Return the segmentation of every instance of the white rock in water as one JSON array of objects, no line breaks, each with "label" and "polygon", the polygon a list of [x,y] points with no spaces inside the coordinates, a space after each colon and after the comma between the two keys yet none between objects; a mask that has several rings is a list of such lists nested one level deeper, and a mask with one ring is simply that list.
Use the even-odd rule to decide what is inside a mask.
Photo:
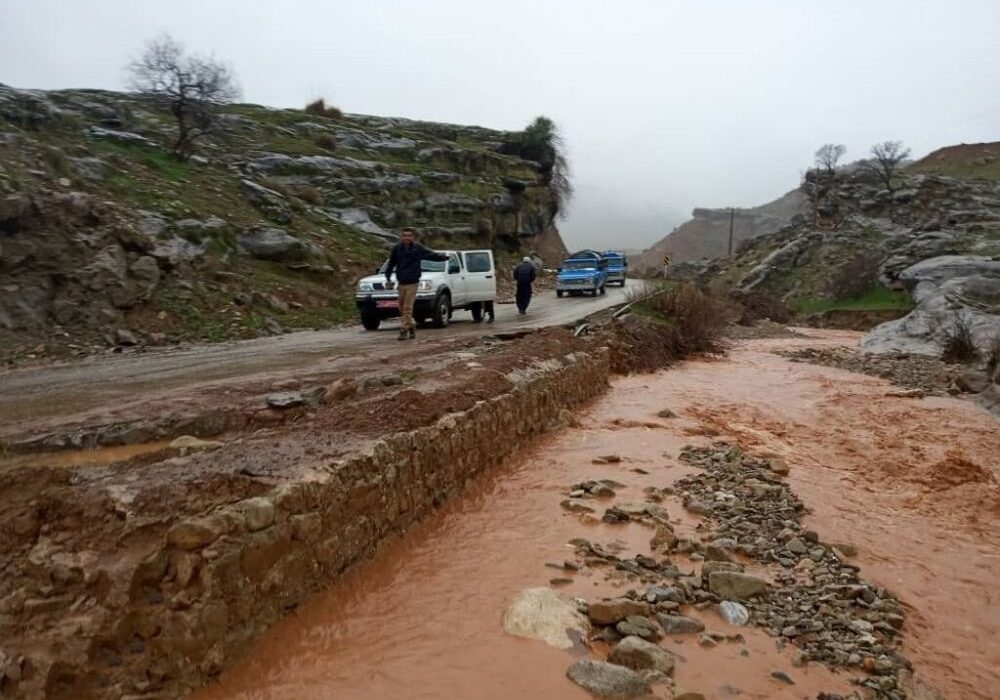
[{"label": "white rock in water", "polygon": [[739,603],[732,601],[722,601],[719,605],[719,610],[721,615],[728,624],[739,626],[744,626],[749,620],[749,612],[746,607]]},{"label": "white rock in water", "polygon": [[510,635],[538,639],[558,648],[568,649],[574,645],[567,631],[574,630],[584,637],[590,633],[590,624],[586,616],[579,612],[577,604],[572,598],[547,587],[524,589],[514,600],[504,614],[502,622],[504,630]]}]

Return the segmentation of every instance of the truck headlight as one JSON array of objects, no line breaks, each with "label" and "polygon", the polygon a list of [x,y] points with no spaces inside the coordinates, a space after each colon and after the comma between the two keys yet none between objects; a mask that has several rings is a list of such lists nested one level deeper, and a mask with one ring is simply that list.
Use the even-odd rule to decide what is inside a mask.
[{"label": "truck headlight", "polygon": [[434,280],[420,280],[418,284],[418,291],[423,292],[434,291]]},{"label": "truck headlight", "polygon": [[371,282],[365,281],[360,281],[358,287],[359,292],[368,293],[373,292],[373,286]]}]

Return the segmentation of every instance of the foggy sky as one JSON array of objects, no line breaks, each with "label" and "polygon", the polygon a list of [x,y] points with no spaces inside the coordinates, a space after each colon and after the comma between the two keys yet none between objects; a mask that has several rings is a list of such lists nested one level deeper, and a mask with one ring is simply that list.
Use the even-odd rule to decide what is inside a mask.
[{"label": "foggy sky", "polygon": [[694,0],[678,1],[506,0],[496,3],[441,0],[0,0],[0,82],[31,88],[99,87],[120,90],[124,85],[123,65],[152,36],[167,31],[194,52],[213,53],[236,68],[246,101],[295,108],[320,95],[347,111],[519,129],[540,113],[554,118],[564,131],[579,196],[561,228],[569,246],[644,247],[684,220],[694,206],[754,206],[794,188],[818,145],[830,141],[847,144],[849,160],[864,156],[872,142],[900,138],[918,155],[951,143],[1000,140],[1000,4],[995,0],[838,0]]}]

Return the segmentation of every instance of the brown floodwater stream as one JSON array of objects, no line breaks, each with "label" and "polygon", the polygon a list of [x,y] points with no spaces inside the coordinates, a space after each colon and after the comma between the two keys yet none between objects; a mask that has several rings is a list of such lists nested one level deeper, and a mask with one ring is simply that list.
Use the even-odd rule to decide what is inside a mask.
[{"label": "brown floodwater stream", "polygon": [[[562,430],[477,479],[467,493],[388,546],[377,560],[358,567],[274,627],[218,681],[193,696],[197,700],[511,699],[557,700],[590,697],[565,678],[566,667],[586,651],[567,652],[502,632],[502,612],[519,591],[567,574],[544,564],[573,558],[566,541],[577,536],[622,546],[626,552],[648,552],[649,529],[641,524],[612,525],[564,512],[559,505],[571,483],[607,477],[628,485],[617,492],[616,501],[642,501],[644,486],[666,486],[689,470],[675,458],[682,446],[729,438],[752,451],[781,454],[792,464],[791,485],[813,510],[808,522],[826,540],[856,543],[863,576],[894,591],[909,609],[905,649],[918,672],[953,698],[991,698],[1000,681],[1000,622],[997,603],[1000,557],[995,472],[1000,446],[995,419],[970,404],[951,399],[916,400],[893,397],[884,381],[827,368],[789,362],[768,351],[807,344],[853,342],[853,334],[816,331],[816,339],[750,340],[725,359],[694,360],[670,371],[615,380],[610,392],[580,413],[581,426]],[[677,657],[676,688],[703,692],[707,698],[815,698],[818,692],[850,693],[849,673],[834,673],[820,665],[792,666],[792,647],[782,650],[759,628],[729,628],[712,610],[694,611],[712,631],[743,634],[745,640],[703,649],[693,637],[668,638],[660,643]],[[583,569],[562,591],[591,599],[629,587],[627,582],[606,580],[602,569]],[[663,503],[677,520],[678,535],[693,534],[694,522],[670,499]],[[624,457],[620,464],[591,464],[592,457],[612,452]],[[661,408],[672,408],[680,418],[666,420],[655,417]],[[790,686],[770,676],[782,670],[796,683]]]}]

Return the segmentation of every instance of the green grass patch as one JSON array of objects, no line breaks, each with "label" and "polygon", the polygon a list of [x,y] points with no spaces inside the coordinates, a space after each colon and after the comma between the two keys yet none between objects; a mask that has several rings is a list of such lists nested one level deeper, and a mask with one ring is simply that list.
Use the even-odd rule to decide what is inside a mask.
[{"label": "green grass patch", "polygon": [[947,163],[931,165],[913,166],[907,169],[907,174],[933,174],[957,178],[975,178],[996,181],[1000,181],[1000,160],[982,164],[975,164],[968,162]]},{"label": "green grass patch", "polygon": [[914,304],[911,298],[906,293],[894,290],[878,285],[860,297],[849,299],[842,299],[802,298],[790,300],[790,305],[796,312],[810,314],[833,310],[864,311],[908,310],[913,308]]}]

